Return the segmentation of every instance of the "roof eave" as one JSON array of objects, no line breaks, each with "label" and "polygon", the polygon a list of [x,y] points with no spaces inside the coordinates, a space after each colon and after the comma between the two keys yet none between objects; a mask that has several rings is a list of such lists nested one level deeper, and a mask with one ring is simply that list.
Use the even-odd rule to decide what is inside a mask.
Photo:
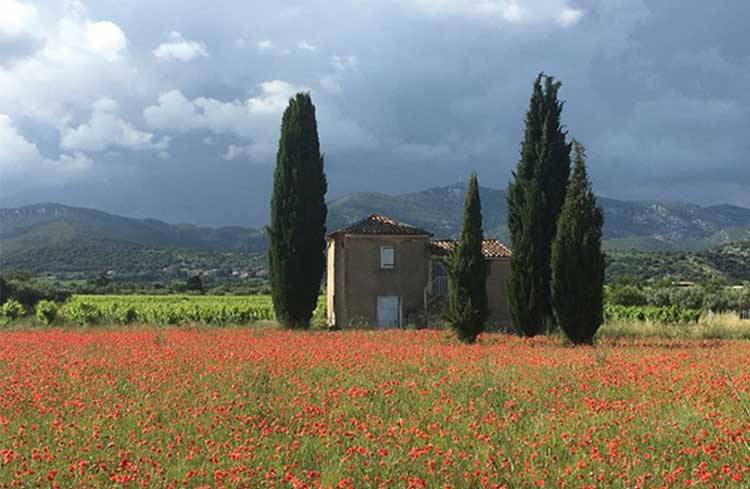
[{"label": "roof eave", "polygon": [[363,237],[367,238],[372,237],[400,238],[417,237],[422,237],[431,238],[433,235],[430,233],[401,234],[391,234],[369,233],[350,233],[343,231],[337,231],[327,235],[325,238],[332,239],[338,236],[357,237]]}]

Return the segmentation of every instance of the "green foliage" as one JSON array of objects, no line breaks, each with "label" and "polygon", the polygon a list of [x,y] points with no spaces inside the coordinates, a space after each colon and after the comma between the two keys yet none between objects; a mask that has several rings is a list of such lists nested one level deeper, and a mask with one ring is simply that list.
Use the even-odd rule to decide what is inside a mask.
[{"label": "green foliage", "polygon": [[[649,300],[644,291],[640,287],[633,285],[618,285],[609,287],[607,294],[607,302],[625,306],[643,306],[648,304]],[[660,300],[657,305],[669,305],[669,297],[667,293],[666,300]]]},{"label": "green foliage", "polygon": [[607,287],[606,300],[608,304],[623,306],[646,306],[667,307],[671,306],[682,309],[687,309],[718,313],[750,311],[750,287],[718,287],[714,284],[685,286],[676,286],[661,284],[657,286],[613,285]]},{"label": "green foliage", "polygon": [[540,74],[535,81],[525,121],[525,132],[521,147],[521,156],[507,192],[508,225],[513,253],[511,260],[511,277],[509,287],[509,301],[514,327],[523,335],[532,336],[550,328],[554,322],[550,301],[550,270],[551,247],[555,233],[557,220],[564,201],[570,166],[570,147],[565,141],[566,134],[562,127],[560,118],[563,105],[556,97],[561,84],[551,77]]},{"label": "green foliage", "polygon": [[98,277],[93,281],[94,285],[99,288],[105,288],[109,285],[111,281],[107,273],[100,273]]},{"label": "green foliage", "polygon": [[0,318],[11,320],[20,318],[26,315],[26,310],[24,306],[20,302],[16,300],[11,298],[6,301],[0,308]]},{"label": "green foliage", "polygon": [[[0,269],[24,268],[38,275],[53,274],[63,280],[91,280],[86,286],[89,292],[110,293],[125,281],[144,283],[161,281],[168,282],[175,280],[186,281],[188,270],[211,271],[211,280],[231,280],[235,271],[251,278],[261,277],[265,271],[265,253],[237,250],[219,250],[164,248],[150,248],[131,243],[82,236],[56,241],[40,240],[24,246],[9,245],[7,239],[0,242],[4,252],[0,255]],[[108,278],[109,283],[97,281],[104,269],[114,271]],[[259,248],[265,249],[265,237],[261,236],[263,243]],[[3,273],[4,278],[9,282],[14,279]]]},{"label": "green foliage", "polygon": [[62,321],[83,326],[99,323],[102,319],[102,309],[98,307],[93,303],[80,300],[74,298],[65,303],[58,311],[58,316]]},{"label": "green foliage", "polygon": [[56,303],[51,301],[43,300],[38,302],[35,308],[35,315],[37,319],[47,325],[51,324],[55,321],[57,317],[58,307]]},{"label": "green foliage", "polygon": [[671,291],[668,285],[655,288],[648,293],[648,294],[640,288],[634,287],[634,297],[643,298],[644,302],[628,304],[623,300],[612,300],[608,294],[607,298],[608,302],[621,304],[622,305],[644,305],[647,303],[651,305],[663,307],[664,306],[672,305],[671,295]]},{"label": "green foliage", "polygon": [[697,309],[691,309],[678,307],[673,305],[661,307],[655,306],[625,306],[613,304],[607,304],[604,309],[604,317],[607,322],[616,321],[645,321],[659,323],[693,323],[698,321],[702,315],[702,311]]},{"label": "green foliage", "polygon": [[6,287],[8,296],[18,301],[27,309],[32,310],[37,303],[42,300],[55,301],[63,301],[70,295],[66,292],[61,290],[45,280],[36,279],[30,276],[22,275],[10,275],[14,278],[8,280]]},{"label": "green foliage", "polygon": [[681,251],[655,252],[633,251],[608,251],[607,281],[612,283],[624,274],[635,277],[638,283],[647,283],[655,284],[661,281],[687,281],[704,284],[713,283],[717,285],[742,283],[744,281],[750,281],[750,241],[727,244],[705,250],[689,252]]},{"label": "green foliage", "polygon": [[[193,322],[211,325],[244,324],[260,320],[274,320],[273,303],[269,295],[238,296],[206,296],[174,295],[160,296],[138,295],[80,295],[73,297],[60,307],[58,315],[60,322],[83,325],[98,324],[130,324],[139,322],[158,324],[177,324]],[[322,321],[325,317],[325,297],[321,296],[317,301],[314,319]]]},{"label": "green foliage", "polygon": [[575,162],[564,205],[557,224],[557,234],[552,246],[551,270],[552,268],[551,301],[557,323],[571,341],[576,344],[591,343],[603,319],[603,292],[605,265],[604,255],[601,250],[602,229],[604,220],[602,211],[598,206],[586,173],[584,148],[574,140]]},{"label": "green foliage", "polygon": [[670,292],[670,304],[691,309],[701,309],[704,307],[705,291],[702,287],[679,287],[677,288],[673,288]]},{"label": "green foliage", "polygon": [[4,278],[0,275],[0,305],[4,304],[6,300],[10,297],[11,290]]},{"label": "green foliage", "polygon": [[283,115],[271,203],[271,223],[268,229],[269,246],[268,257],[272,294],[277,320],[287,328],[308,328],[317,302],[325,266],[325,225],[327,214],[325,195],[327,188],[323,158],[320,152],[314,106],[308,93],[298,93],[290,102]]},{"label": "green foliage", "polygon": [[449,306],[449,321],[460,339],[467,342],[474,342],[478,334],[483,331],[488,314],[488,302],[486,285],[487,267],[482,250],[483,238],[481,204],[476,174],[471,174],[465,199],[463,230],[460,239],[448,260]]},{"label": "green foliage", "polygon": [[189,277],[186,283],[186,290],[191,291],[199,292],[200,294],[204,293],[204,288],[203,283],[200,276],[196,275]]}]

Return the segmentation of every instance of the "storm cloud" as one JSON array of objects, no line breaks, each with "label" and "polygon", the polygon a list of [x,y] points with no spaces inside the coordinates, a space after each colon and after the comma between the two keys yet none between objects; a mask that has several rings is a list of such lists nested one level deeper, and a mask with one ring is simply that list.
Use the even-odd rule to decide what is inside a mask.
[{"label": "storm cloud", "polygon": [[516,163],[531,83],[538,72],[551,73],[563,82],[564,122],[570,134],[588,146],[590,170],[597,193],[615,198],[681,200],[706,204],[729,203],[750,206],[748,187],[750,54],[746,48],[746,19],[750,18],[750,4],[741,0],[723,2],[635,0],[367,0],[263,2],[129,1],[99,0],[95,2],[0,0],[0,11],[13,13],[0,19],[0,207],[50,201],[94,207],[123,214],[213,225],[236,224],[258,226],[266,222],[280,118],[289,97],[299,90],[310,91],[316,104],[322,148],[325,154],[330,198],[354,191],[397,193],[453,183],[476,170],[482,185],[505,188]]}]

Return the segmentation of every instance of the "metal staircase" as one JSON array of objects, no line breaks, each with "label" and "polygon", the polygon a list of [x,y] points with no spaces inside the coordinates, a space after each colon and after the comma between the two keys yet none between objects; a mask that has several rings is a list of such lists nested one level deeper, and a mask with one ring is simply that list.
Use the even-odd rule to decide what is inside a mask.
[{"label": "metal staircase", "polygon": [[425,326],[429,326],[430,320],[430,306],[440,299],[448,297],[448,278],[444,274],[431,280],[424,289],[424,312]]}]

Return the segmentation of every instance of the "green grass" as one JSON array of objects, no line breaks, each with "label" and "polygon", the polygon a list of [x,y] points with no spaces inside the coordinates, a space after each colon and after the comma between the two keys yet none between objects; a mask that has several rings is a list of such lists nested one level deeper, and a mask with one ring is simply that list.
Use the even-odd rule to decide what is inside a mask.
[{"label": "green grass", "polygon": [[611,321],[603,325],[597,333],[598,338],[616,337],[635,338],[693,339],[739,339],[750,340],[750,320],[740,319],[738,315],[733,313],[719,314],[707,313],[698,322],[690,323],[663,323],[647,321]]}]

